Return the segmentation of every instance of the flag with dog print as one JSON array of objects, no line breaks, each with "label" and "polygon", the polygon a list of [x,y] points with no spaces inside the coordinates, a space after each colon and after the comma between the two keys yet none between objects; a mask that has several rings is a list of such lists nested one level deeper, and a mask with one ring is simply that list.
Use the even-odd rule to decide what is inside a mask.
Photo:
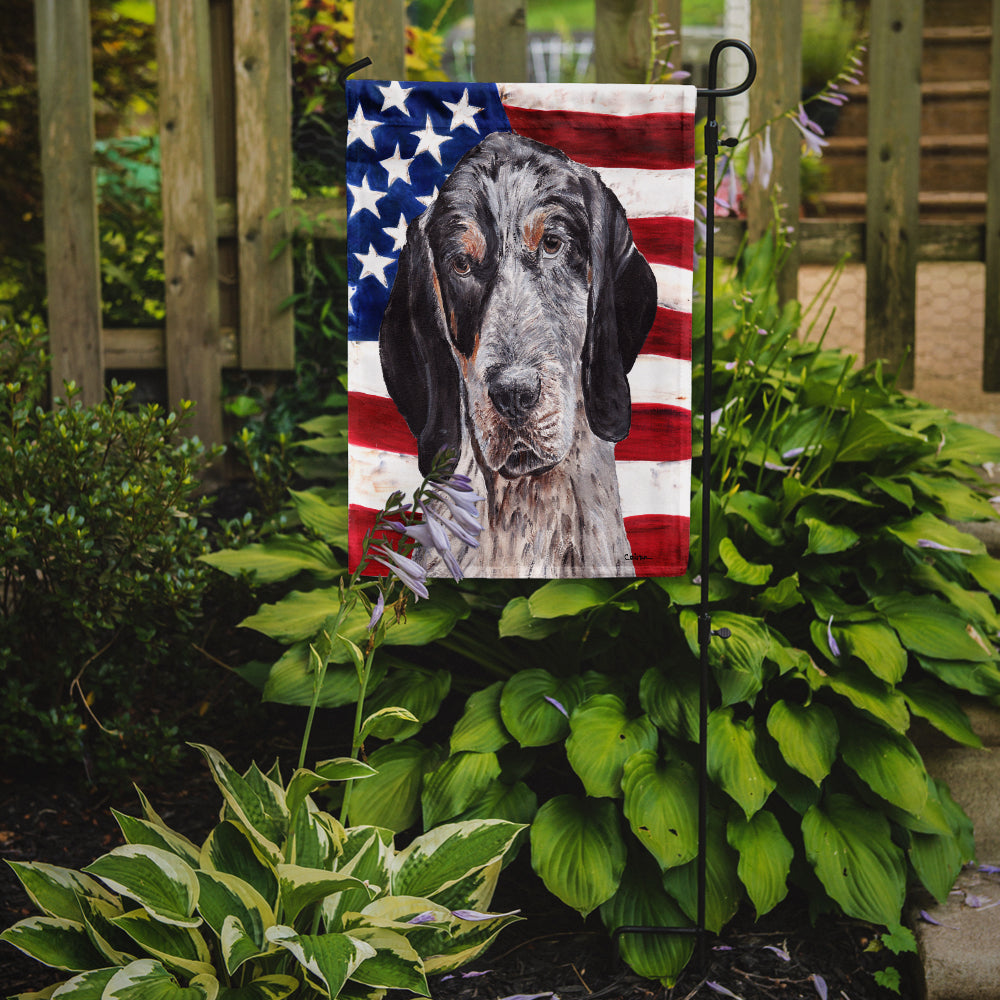
[{"label": "flag with dog print", "polygon": [[[450,449],[478,496],[482,528],[477,548],[453,539],[453,553],[465,576],[507,578],[670,576],[685,573],[688,561],[691,443],[691,325],[694,218],[694,87],[637,85],[408,83],[351,80],[347,86],[349,491],[351,567],[359,562],[364,537],[391,491],[413,492],[442,448]],[[440,564],[427,564],[431,575],[444,573]]]}]

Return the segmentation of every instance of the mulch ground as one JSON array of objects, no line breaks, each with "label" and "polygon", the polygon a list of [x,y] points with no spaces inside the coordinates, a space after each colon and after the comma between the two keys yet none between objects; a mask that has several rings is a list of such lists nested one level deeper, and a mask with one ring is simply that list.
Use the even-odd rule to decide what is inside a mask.
[{"label": "mulch ground", "polygon": [[[501,933],[494,946],[470,967],[448,978],[431,977],[434,1000],[499,1000],[506,997],[635,1000],[686,1000],[732,996],[753,1000],[829,997],[833,1000],[886,1000],[893,995],[875,984],[873,973],[893,964],[904,974],[900,993],[906,997],[919,993],[902,963],[884,952],[866,950],[873,941],[872,929],[857,922],[828,918],[811,927],[802,901],[789,901],[756,925],[749,914],[740,914],[719,938],[706,940],[704,969],[689,968],[672,990],[638,977],[616,958],[612,945],[595,917],[583,922],[546,893],[523,856],[505,871],[493,907],[502,911],[519,908],[526,919]],[[0,779],[0,859],[36,860],[78,869],[123,841],[110,807],[136,815],[140,812],[134,794],[124,791],[111,796],[88,789],[71,776],[7,775]],[[167,823],[196,840],[208,833],[218,813],[219,796],[200,758],[192,753],[192,766],[148,793],[154,806]],[[61,978],[5,944],[0,944],[0,996],[41,988]],[[0,864],[0,929],[32,914],[32,908],[9,868]],[[239,746],[220,746],[239,762]]]}]

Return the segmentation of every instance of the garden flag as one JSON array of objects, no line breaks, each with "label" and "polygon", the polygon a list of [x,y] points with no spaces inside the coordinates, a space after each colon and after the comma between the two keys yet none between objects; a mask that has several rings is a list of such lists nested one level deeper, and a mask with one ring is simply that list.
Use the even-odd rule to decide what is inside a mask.
[{"label": "garden flag", "polygon": [[674,86],[418,83],[349,80],[347,85],[349,490],[351,567],[358,565],[364,534],[391,492],[415,490],[443,447],[451,450],[478,496],[482,527],[477,548],[451,538],[454,556],[466,575],[477,577],[609,577],[678,575],[687,571],[691,448],[691,323],[694,215],[694,88]]}]

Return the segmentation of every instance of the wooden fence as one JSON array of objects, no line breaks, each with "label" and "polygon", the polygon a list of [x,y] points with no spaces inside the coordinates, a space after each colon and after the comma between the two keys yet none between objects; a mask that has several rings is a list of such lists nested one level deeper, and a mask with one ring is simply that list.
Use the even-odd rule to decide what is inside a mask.
[{"label": "wooden fence", "polygon": [[[280,307],[292,290],[291,254],[275,251],[289,238],[291,193],[289,0],[157,0],[157,19],[166,283],[166,329],[108,330],[101,328],[87,0],[36,0],[50,325],[54,386],[73,378],[89,402],[101,397],[106,369],[166,369],[170,402],[186,397],[199,403],[196,431],[205,441],[222,441],[221,369],[282,370],[293,365],[292,315]],[[987,273],[983,388],[1000,392],[1000,0],[993,0],[987,213],[985,224],[919,222],[918,185],[922,0],[870,0],[867,217],[858,222],[785,218],[799,238],[781,279],[784,296],[795,295],[799,263],[834,262],[848,252],[867,269],[866,355],[897,363],[911,351],[903,382],[912,384],[917,261],[985,261]],[[750,94],[751,128],[799,102],[802,0],[753,0],[751,33],[760,71]],[[682,0],[595,0],[595,67],[600,82],[640,82],[647,72],[650,15],[681,24]],[[477,79],[524,80],[527,74],[525,0],[474,0]],[[748,192],[746,223],[726,219],[716,245],[720,254],[732,253],[745,228],[758,235],[771,219],[771,197],[798,206],[800,135],[789,122],[774,130],[775,169],[768,189]],[[405,78],[405,0],[356,0],[356,51],[374,60],[367,76]],[[345,207],[342,201],[300,205],[318,237],[343,238]]]}]

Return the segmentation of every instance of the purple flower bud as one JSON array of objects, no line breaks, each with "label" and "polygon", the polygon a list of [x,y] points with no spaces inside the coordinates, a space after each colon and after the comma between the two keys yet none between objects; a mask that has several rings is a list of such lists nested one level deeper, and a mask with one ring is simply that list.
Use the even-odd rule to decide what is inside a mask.
[{"label": "purple flower bud", "polygon": [[397,576],[403,584],[417,596],[425,598],[430,596],[425,584],[426,571],[413,560],[384,546],[384,545],[370,547],[369,553],[373,555],[374,560],[382,564]]},{"label": "purple flower bud", "polygon": [[948,546],[929,539],[921,539],[916,540],[918,547],[971,555],[971,550]]},{"label": "purple flower bud", "polygon": [[828,996],[828,987],[823,977],[817,974],[813,974],[811,977],[815,989],[821,1000],[827,1000]]},{"label": "purple flower bud", "polygon": [[407,923],[418,925],[433,922],[436,920],[436,914],[432,911],[425,911],[410,919]]},{"label": "purple flower bud", "polygon": [[551,696],[545,695],[543,699],[552,705],[563,715],[568,718],[569,714],[563,705],[558,700]]},{"label": "purple flower bud", "polygon": [[838,658],[842,655],[840,648],[833,635],[832,628],[833,615],[831,615],[828,621],[827,636],[829,648],[834,657]]},{"label": "purple flower bud", "polygon": [[380,589],[378,594],[378,598],[369,621],[367,628],[369,632],[373,631],[381,619],[384,612],[384,596]]}]

